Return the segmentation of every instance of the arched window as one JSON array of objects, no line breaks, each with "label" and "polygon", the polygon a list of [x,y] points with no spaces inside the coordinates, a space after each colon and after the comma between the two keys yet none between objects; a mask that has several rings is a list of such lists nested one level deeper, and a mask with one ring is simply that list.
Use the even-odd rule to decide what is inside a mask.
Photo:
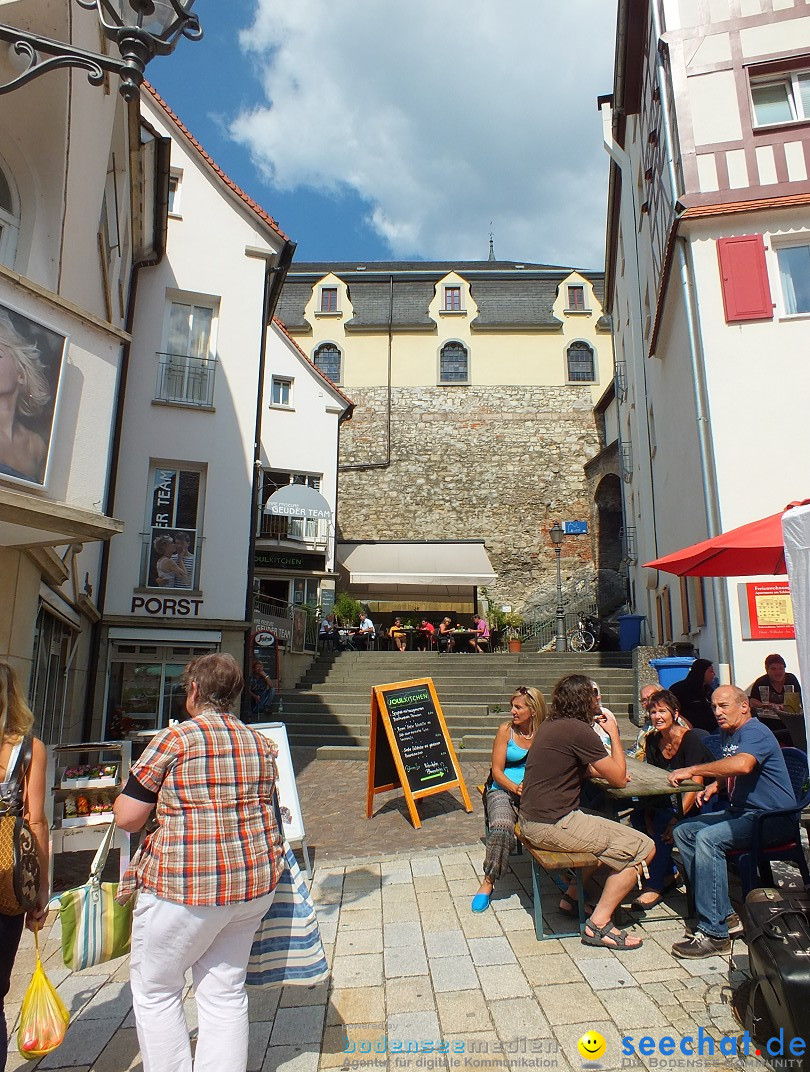
[{"label": "arched window", "polygon": [[569,382],[594,382],[596,378],[595,371],[595,357],[593,349],[585,342],[578,341],[572,343],[567,349],[567,376]]},{"label": "arched window", "polygon": [[325,343],[318,347],[314,355],[314,363],[321,373],[334,383],[339,385],[341,378],[341,353],[336,345],[329,343]]},{"label": "arched window", "polygon": [[4,168],[0,164],[0,263],[10,267],[14,266],[19,228],[19,209],[12,185]]},{"label": "arched window", "polygon": [[461,342],[448,342],[442,348],[440,354],[440,383],[467,383],[469,379],[469,356],[467,350]]}]

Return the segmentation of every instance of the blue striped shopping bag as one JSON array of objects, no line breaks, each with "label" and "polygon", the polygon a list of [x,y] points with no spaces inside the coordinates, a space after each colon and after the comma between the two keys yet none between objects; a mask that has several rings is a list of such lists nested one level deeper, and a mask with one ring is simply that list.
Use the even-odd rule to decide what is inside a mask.
[{"label": "blue striped shopping bag", "polygon": [[255,936],[248,965],[246,983],[250,986],[314,985],[328,978],[329,972],[314,906],[290,845],[284,841],[283,869],[276,888],[273,902],[260,924]]}]

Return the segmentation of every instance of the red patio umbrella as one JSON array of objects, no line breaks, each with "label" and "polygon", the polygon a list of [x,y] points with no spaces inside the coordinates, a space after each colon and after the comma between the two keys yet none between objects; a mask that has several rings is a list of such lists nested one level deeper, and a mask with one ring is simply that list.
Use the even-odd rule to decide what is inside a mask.
[{"label": "red patio umbrella", "polygon": [[[707,576],[724,577],[787,574],[781,522],[783,510],[766,518],[744,525],[668,555],[646,563],[645,567],[681,576]],[[789,503],[785,510],[810,503],[810,500]]]}]

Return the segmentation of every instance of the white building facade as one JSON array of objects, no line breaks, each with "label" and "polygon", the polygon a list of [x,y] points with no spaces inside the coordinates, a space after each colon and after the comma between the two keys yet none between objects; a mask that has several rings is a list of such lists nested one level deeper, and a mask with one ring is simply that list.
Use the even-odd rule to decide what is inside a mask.
[{"label": "white building facade", "polygon": [[647,616],[649,639],[658,643],[691,641],[742,687],[761,673],[765,654],[777,650],[796,668],[795,644],[790,638],[784,578],[684,579],[644,568],[644,563],[741,524],[772,514],[808,494],[810,429],[804,413],[810,382],[805,360],[810,342],[810,105],[810,17],[806,4],[769,0],[738,4],[725,0],[699,5],[687,0],[621,0],[619,10],[614,93],[602,101],[606,146],[612,158],[608,221],[606,307],[613,317],[619,445],[623,481],[625,547],[634,610]]},{"label": "white building facade", "polygon": [[126,530],[111,547],[98,671],[100,702],[95,713],[100,731],[113,738],[123,731],[164,726],[183,704],[180,673],[189,656],[211,650],[229,651],[242,664],[252,629],[251,565],[255,508],[261,485],[260,403],[269,362],[264,328],[294,248],[275,222],[225,175],[156,93],[144,90],[142,106],[147,124],[171,146],[167,254],[160,264],[144,272],[139,282],[115,490],[115,508]]},{"label": "white building facade", "polygon": [[[52,70],[0,97],[0,396],[0,655],[18,669],[37,718],[37,732],[47,741],[79,739],[87,726],[91,684],[86,674],[95,641],[103,545],[124,527],[114,516],[110,499],[110,474],[118,431],[118,391],[129,344],[129,301],[137,264],[159,258],[163,232],[158,194],[164,161],[154,136],[140,128],[137,103],[127,104],[118,94],[115,75],[102,87],[89,85],[86,71]],[[68,4],[24,0],[2,8],[3,22],[95,53],[101,48],[97,14]],[[0,51],[0,83],[7,84],[19,73],[7,44]]]},{"label": "white building facade", "polygon": [[[268,329],[268,370],[264,386],[261,452],[262,481],[258,504],[254,567],[254,580],[259,621],[280,616],[284,604],[324,608],[325,614],[334,601],[335,581],[335,521],[337,500],[339,426],[352,415],[352,404],[348,397],[317,368],[276,319]],[[264,511],[269,497],[288,484],[303,484],[315,490],[324,498],[331,517],[305,519],[273,515]],[[284,631],[283,623],[268,622]]]}]

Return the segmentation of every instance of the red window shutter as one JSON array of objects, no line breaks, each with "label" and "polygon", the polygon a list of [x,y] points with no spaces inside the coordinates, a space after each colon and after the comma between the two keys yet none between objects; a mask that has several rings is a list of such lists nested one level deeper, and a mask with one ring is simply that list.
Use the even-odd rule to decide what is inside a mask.
[{"label": "red window shutter", "polygon": [[717,239],[717,247],[726,322],[734,322],[773,318],[773,308],[768,279],[763,238],[760,234]]}]

